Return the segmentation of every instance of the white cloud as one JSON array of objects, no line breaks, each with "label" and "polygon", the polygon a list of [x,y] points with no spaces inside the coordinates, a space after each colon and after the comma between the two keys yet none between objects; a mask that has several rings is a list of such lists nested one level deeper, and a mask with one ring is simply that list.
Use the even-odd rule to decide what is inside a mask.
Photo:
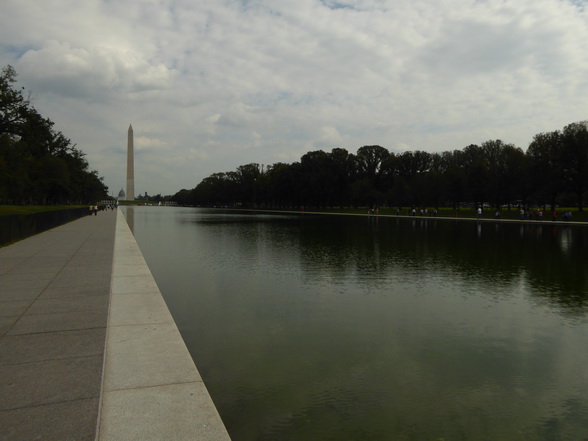
[{"label": "white cloud", "polygon": [[103,99],[114,94],[127,94],[153,90],[162,90],[170,87],[173,73],[163,65],[150,65],[138,54],[105,47],[72,47],[69,43],[50,40],[45,46],[37,50],[32,49],[23,54],[16,67],[24,73],[25,79],[39,92],[47,90],[51,93],[66,96],[83,96],[96,99]]},{"label": "white cloud", "polygon": [[170,193],[192,187],[209,174],[253,162],[297,161],[309,149],[343,147],[353,152],[362,145],[379,144],[391,150],[417,149],[428,150],[456,149],[497,137],[524,147],[537,132],[558,129],[571,122],[586,119],[585,92],[588,87],[588,15],[582,4],[571,0],[339,0],[248,0],[199,0],[91,0],[80,2],[49,0],[40,8],[35,0],[5,0],[0,21],[0,64],[14,64],[21,84],[34,93],[36,107],[81,148],[112,189],[117,191],[124,183],[124,153],[128,123],[145,147],[136,165],[136,180],[144,179],[145,191]]},{"label": "white cloud", "polygon": [[347,143],[347,137],[341,135],[340,131],[335,127],[329,126],[325,126],[321,128],[321,134],[318,138],[317,145],[326,151],[330,151],[333,148],[343,146]]}]

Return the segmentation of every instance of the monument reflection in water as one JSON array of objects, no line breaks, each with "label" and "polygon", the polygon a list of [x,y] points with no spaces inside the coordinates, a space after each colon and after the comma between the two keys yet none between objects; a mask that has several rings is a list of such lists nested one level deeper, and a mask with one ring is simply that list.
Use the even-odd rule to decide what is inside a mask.
[{"label": "monument reflection in water", "polygon": [[135,207],[133,231],[225,423],[234,441],[255,440],[583,440],[588,439],[588,285],[587,262],[588,228],[581,227],[440,221],[366,217],[259,214],[184,208]]}]

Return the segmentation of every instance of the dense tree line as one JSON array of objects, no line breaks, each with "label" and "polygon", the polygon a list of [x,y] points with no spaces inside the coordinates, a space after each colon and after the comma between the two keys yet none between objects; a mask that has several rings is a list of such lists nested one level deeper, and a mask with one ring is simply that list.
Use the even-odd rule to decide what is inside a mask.
[{"label": "dense tree line", "polygon": [[108,190],[95,170],[90,172],[88,163],[84,158],[84,154],[64,135],[53,128],[54,122],[40,115],[23,94],[23,90],[15,89],[16,73],[11,66],[3,67],[0,77],[0,204],[82,204],[94,202],[105,198]]},{"label": "dense tree line", "polygon": [[478,205],[485,203],[495,207],[517,205],[554,206],[558,204],[583,208],[583,200],[588,199],[588,122],[568,124],[563,130],[537,134],[526,151],[500,140],[490,140],[478,145],[470,145],[460,150],[431,153],[423,151],[410,151],[394,153],[379,145],[363,146],[353,154],[342,148],[335,148],[328,152],[320,150],[308,152],[299,161],[291,164],[278,163],[265,167],[255,163],[240,166],[234,171],[211,174],[191,190],[181,190],[174,197],[179,204],[190,205],[281,208],[367,206],[459,207],[463,203]]}]

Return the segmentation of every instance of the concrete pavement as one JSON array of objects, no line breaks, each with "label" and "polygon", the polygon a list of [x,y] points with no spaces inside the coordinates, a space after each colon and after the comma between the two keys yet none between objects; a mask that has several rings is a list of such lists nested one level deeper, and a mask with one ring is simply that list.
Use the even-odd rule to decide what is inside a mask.
[{"label": "concrete pavement", "polygon": [[56,440],[211,440],[228,441],[229,437],[122,214],[115,211],[88,216],[0,249],[0,440]]},{"label": "concrete pavement", "polygon": [[116,213],[111,212],[83,218],[0,249],[0,440],[94,440],[100,397],[104,348],[110,292]]}]

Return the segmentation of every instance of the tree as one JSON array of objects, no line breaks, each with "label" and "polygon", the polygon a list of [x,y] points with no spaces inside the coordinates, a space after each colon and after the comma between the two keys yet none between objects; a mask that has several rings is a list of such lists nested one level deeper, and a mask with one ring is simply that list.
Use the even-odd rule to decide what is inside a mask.
[{"label": "tree", "polygon": [[512,202],[518,199],[523,201],[527,201],[530,192],[529,177],[529,170],[528,159],[522,149],[511,145],[506,145],[502,151],[501,162],[503,170],[502,177],[502,194],[506,203],[507,203],[509,210]]},{"label": "tree", "polygon": [[302,206],[300,184],[302,174],[301,165],[298,161],[292,164],[278,163],[268,166],[267,174],[268,176],[267,183],[270,187],[269,194],[271,205],[278,207],[285,207],[290,208]]},{"label": "tree", "polygon": [[407,151],[397,156],[397,160],[396,165],[401,182],[401,184],[404,189],[404,202],[412,206],[425,205],[426,201],[425,180],[425,176],[429,170],[431,163],[431,155],[423,151]]},{"label": "tree", "polygon": [[469,145],[463,149],[463,155],[461,155],[462,162],[462,166],[465,170],[465,180],[468,199],[474,202],[476,206],[482,206],[487,194],[488,170],[488,166],[483,149],[476,145]]},{"label": "tree", "polygon": [[95,202],[107,196],[107,188],[94,170],[89,172],[87,161],[83,158],[84,154],[80,151],[60,132],[56,132],[53,128],[54,123],[37,112],[24,97],[21,90],[15,90],[16,73],[10,65],[2,70],[0,77],[0,168],[2,172],[0,180],[0,202],[9,203],[86,203]]},{"label": "tree", "polygon": [[383,179],[387,170],[385,166],[386,160],[391,156],[388,150],[378,145],[372,145],[359,148],[355,157],[356,161],[357,179],[354,185],[354,192],[356,201],[364,200],[368,205],[381,205],[384,200],[385,191],[382,185]]},{"label": "tree", "polygon": [[583,121],[570,124],[564,127],[561,137],[562,144],[561,147],[562,172],[568,189],[575,194],[579,211],[583,211],[583,199],[584,193],[588,188],[588,121]]},{"label": "tree", "polygon": [[[303,206],[325,207],[337,205],[370,206],[392,203],[397,206],[438,206],[449,203],[459,210],[459,202],[473,202],[476,206],[488,201],[497,207],[514,202],[526,204],[528,199],[554,204],[565,190],[573,192],[580,208],[588,187],[588,123],[571,123],[561,132],[542,133],[535,136],[526,153],[521,149],[498,139],[486,141],[480,146],[471,144],[461,150],[432,153],[417,150],[394,154],[377,145],[359,147],[356,156],[341,148],[335,148],[329,153],[319,150],[307,152],[299,162],[268,165],[266,172],[255,163],[245,165],[232,172],[216,173],[205,179],[193,190],[178,193],[178,199],[212,203],[232,204],[238,202],[288,208]],[[61,142],[59,150],[68,144]],[[51,150],[57,148],[50,143]],[[0,162],[0,168],[7,166]]]},{"label": "tree", "polygon": [[562,134],[558,131],[543,133],[535,135],[526,153],[529,158],[529,164],[531,175],[531,179],[536,196],[541,204],[549,203],[553,209],[555,207],[557,197],[562,191],[564,187],[564,171],[562,165],[563,156],[562,139]]},{"label": "tree", "polygon": [[333,148],[329,155],[330,161],[333,168],[333,172],[335,179],[335,188],[333,194],[333,202],[338,204],[341,207],[348,203],[350,196],[350,184],[352,176],[355,171],[355,157],[349,153],[346,149],[340,148]]},{"label": "tree", "polygon": [[239,166],[234,174],[229,174],[229,177],[233,178],[235,184],[233,199],[245,206],[254,206],[257,202],[258,183],[257,182],[261,175],[260,165],[256,163],[252,163]]},{"label": "tree", "polygon": [[375,184],[377,185],[385,170],[383,166],[386,160],[390,155],[389,151],[383,147],[376,145],[369,146],[364,146],[358,149],[356,156],[357,170],[359,174],[368,178]]},{"label": "tree", "polygon": [[174,195],[173,195],[172,199],[180,205],[190,205],[194,204],[194,199],[193,190],[182,189]]},{"label": "tree", "polygon": [[303,204],[308,206],[323,207],[329,206],[333,202],[336,189],[337,176],[333,167],[333,163],[331,157],[325,152],[321,150],[309,152],[302,156],[300,162],[302,177],[299,183]]},{"label": "tree", "polygon": [[22,118],[29,106],[29,100],[24,98],[21,90],[14,89],[13,85],[16,81],[17,74],[12,66],[8,65],[2,69],[0,76],[0,133],[11,135],[16,135],[19,128],[22,122]]},{"label": "tree", "polygon": [[485,162],[486,177],[487,181],[485,185],[487,198],[498,210],[503,203],[510,203],[513,199],[515,194],[518,194],[523,200],[526,196],[520,186],[524,172],[521,168],[522,164],[521,157],[525,156],[522,151],[511,144],[506,144],[500,140],[490,140],[482,143],[481,148]]},{"label": "tree", "polygon": [[424,177],[426,205],[430,205],[438,208],[442,203],[443,199],[445,196],[444,181],[443,176],[446,169],[446,165],[441,154],[437,153],[434,153],[429,155],[430,166],[428,171]]}]

